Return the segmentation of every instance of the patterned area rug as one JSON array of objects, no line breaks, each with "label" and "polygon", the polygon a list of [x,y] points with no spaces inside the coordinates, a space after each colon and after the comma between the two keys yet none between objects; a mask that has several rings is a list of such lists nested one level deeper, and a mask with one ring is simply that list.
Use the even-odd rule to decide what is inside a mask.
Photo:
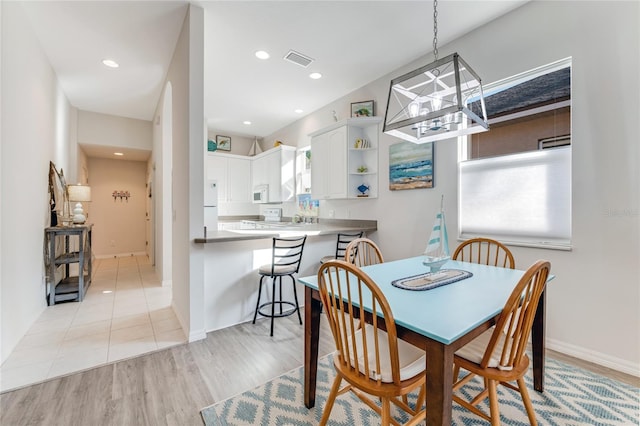
[{"label": "patterned area rug", "polygon": [[[526,379],[539,424],[564,426],[569,425],[640,425],[640,389],[589,372],[548,358],[546,368],[545,392],[541,394],[533,390],[530,374]],[[303,402],[303,367],[293,370],[261,386],[203,409],[201,414],[206,426],[259,425],[263,426],[318,425],[335,374],[331,358],[325,357],[319,360],[316,405],[312,410],[306,409]],[[337,398],[332,411],[329,426],[374,425],[381,424],[378,415],[350,392]],[[507,425],[529,425],[525,410],[518,393],[500,385],[499,392],[501,423]],[[484,425],[489,423],[453,403],[453,425]],[[461,390],[465,396],[476,393],[482,386],[481,382],[476,378]],[[408,420],[399,409],[393,416],[400,422]],[[484,408],[485,412],[490,412],[486,401]]]}]

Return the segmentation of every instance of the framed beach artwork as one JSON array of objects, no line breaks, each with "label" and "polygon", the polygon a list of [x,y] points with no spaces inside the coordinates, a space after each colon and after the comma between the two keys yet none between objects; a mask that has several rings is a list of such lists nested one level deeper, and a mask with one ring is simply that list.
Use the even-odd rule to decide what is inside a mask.
[{"label": "framed beach artwork", "polygon": [[219,135],[216,135],[216,138],[217,150],[226,151],[230,151],[231,149],[231,137]]},{"label": "framed beach artwork", "polygon": [[374,107],[374,103],[373,99],[368,101],[363,101],[359,102],[351,103],[351,117],[371,117],[375,115]]},{"label": "framed beach artwork", "polygon": [[409,142],[402,142],[389,146],[389,190],[402,190],[434,187],[434,143],[416,144]]}]

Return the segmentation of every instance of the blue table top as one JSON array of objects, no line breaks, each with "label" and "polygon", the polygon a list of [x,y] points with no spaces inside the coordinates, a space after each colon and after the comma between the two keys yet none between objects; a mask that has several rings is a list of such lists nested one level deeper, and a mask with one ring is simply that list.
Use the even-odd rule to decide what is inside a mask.
[{"label": "blue table top", "polygon": [[[396,323],[425,336],[445,344],[451,343],[499,313],[524,271],[449,260],[441,269],[461,269],[473,273],[472,277],[426,291],[414,291],[402,289],[392,286],[391,282],[397,279],[426,273],[430,270],[422,263],[424,256],[410,258],[368,266],[362,268],[380,288],[390,304]],[[317,275],[298,278],[304,285],[317,290]]]}]

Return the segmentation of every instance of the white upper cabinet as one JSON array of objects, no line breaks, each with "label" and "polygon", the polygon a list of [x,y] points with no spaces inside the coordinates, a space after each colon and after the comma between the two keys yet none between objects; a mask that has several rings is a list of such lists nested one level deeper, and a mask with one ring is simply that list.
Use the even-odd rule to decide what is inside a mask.
[{"label": "white upper cabinet", "polygon": [[217,180],[218,184],[218,199],[219,203],[247,203],[251,202],[251,162],[250,158],[231,154],[215,153],[207,153],[207,166],[206,175],[207,179]]},{"label": "white upper cabinet", "polygon": [[348,118],[311,134],[311,188],[312,198],[318,199],[374,198],[378,196],[378,147],[379,127],[382,117]]},{"label": "white upper cabinet", "polygon": [[252,185],[254,188],[259,185],[268,185],[268,203],[277,203],[295,200],[295,162],[296,148],[291,146],[281,145],[250,158],[251,159]]}]

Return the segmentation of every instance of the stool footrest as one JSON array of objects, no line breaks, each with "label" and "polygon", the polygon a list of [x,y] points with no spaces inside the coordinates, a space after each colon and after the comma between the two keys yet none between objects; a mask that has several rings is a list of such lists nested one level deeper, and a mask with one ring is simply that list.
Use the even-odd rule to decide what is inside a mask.
[{"label": "stool footrest", "polygon": [[[257,311],[261,316],[268,317],[283,317],[291,315],[299,310],[293,302],[285,301],[276,301],[274,302],[267,302],[260,305]],[[272,315],[269,313],[263,313],[262,310],[263,308],[268,307],[270,308],[273,304],[280,305],[280,308],[282,308],[282,305],[288,305],[294,307],[291,310],[280,313],[275,313]]]}]

